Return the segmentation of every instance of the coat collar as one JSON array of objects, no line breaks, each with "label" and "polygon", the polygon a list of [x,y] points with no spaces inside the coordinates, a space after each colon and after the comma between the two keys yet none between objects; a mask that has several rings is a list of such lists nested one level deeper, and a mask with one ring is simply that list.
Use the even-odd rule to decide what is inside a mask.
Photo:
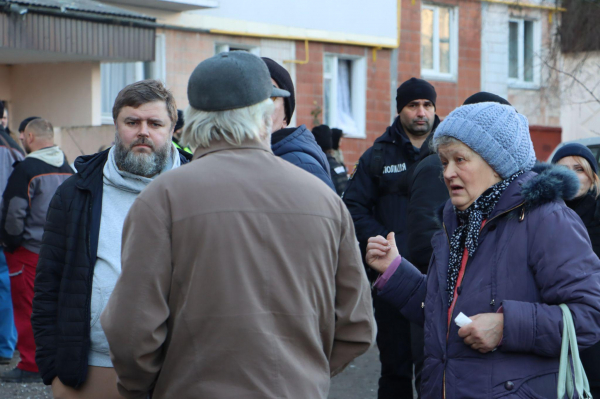
[{"label": "coat collar", "polygon": [[230,143],[223,139],[219,140],[215,140],[211,142],[209,147],[198,147],[195,151],[192,160],[196,160],[209,154],[216,152],[230,150],[251,149],[258,150],[262,150],[267,152],[272,153],[272,152],[269,146],[267,146],[261,142],[253,140],[245,140],[239,145],[230,144]]},{"label": "coat collar", "polygon": [[[488,219],[491,219],[503,214],[509,213],[515,209],[523,206],[523,211],[526,213],[546,203],[573,198],[577,193],[579,186],[579,182],[575,173],[564,167],[549,165],[542,165],[535,168],[538,173],[531,171],[524,173],[511,183],[502,195],[498,203]],[[451,203],[449,199],[444,207],[443,214],[443,220],[447,230],[448,234],[452,234],[458,225],[458,222]]]}]

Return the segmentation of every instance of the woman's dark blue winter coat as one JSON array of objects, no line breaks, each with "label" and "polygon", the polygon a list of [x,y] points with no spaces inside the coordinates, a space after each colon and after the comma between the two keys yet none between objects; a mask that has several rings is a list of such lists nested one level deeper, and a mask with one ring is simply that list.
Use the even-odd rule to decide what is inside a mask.
[{"label": "woman's dark blue winter coat", "polygon": [[326,155],[316,141],[312,133],[307,129],[305,125],[301,125],[300,127],[283,129],[277,132],[273,133],[271,147],[274,154],[299,167],[319,178],[331,188],[336,191],[330,176],[330,170]]},{"label": "woman's dark blue winter coat", "polygon": [[432,243],[434,249],[427,276],[423,275],[405,259],[378,295],[395,305],[412,322],[424,324],[426,360],[422,371],[421,398],[444,398],[448,399],[487,398],[555,398],[562,330],[562,314],[559,304],[566,303],[572,312],[580,348],[588,347],[600,340],[600,261],[594,253],[585,227],[576,213],[567,207],[562,199],[574,197],[578,186],[575,176],[563,168],[552,168],[538,175],[533,172],[524,173],[508,187],[481,232],[478,249],[468,262],[452,319],[461,312],[468,316],[498,311],[501,306],[504,316],[503,340],[497,351],[483,354],[466,345],[458,335],[458,327],[453,321],[447,329],[448,311],[447,273],[449,257],[449,240],[459,223],[449,201],[443,211],[443,229],[434,235]]}]

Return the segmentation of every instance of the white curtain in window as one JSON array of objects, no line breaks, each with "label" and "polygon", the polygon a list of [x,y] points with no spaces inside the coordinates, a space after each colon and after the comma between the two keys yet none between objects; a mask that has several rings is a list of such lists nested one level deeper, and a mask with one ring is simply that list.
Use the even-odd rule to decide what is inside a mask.
[{"label": "white curtain in window", "polygon": [[136,82],[139,78],[139,67],[138,63],[101,63],[102,109],[102,113],[108,115],[112,115],[112,108],[119,91],[129,84]]},{"label": "white curtain in window", "polygon": [[336,127],[348,134],[357,134],[358,132],[357,125],[352,115],[351,100],[351,61],[347,60],[339,60],[338,63],[337,98],[337,122]]}]

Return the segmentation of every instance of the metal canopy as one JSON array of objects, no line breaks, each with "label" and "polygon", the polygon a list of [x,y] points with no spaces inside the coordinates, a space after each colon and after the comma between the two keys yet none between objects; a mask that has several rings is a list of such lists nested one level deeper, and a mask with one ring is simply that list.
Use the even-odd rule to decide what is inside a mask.
[{"label": "metal canopy", "polygon": [[[101,4],[90,0],[67,1],[63,0],[6,1],[4,8],[0,9],[0,55],[1,63],[18,63],[87,60],[114,61],[153,61],[155,54],[155,20],[144,15]],[[62,3],[61,9],[56,7]]]}]

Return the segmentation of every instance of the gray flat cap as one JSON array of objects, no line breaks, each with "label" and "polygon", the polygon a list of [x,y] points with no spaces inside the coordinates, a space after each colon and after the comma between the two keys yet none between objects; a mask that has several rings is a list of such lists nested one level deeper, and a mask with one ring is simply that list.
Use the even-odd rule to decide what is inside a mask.
[{"label": "gray flat cap", "polygon": [[234,51],[221,53],[202,62],[196,67],[189,79],[187,92],[189,103],[195,109],[205,111],[220,111],[247,107],[261,102],[271,97],[290,97],[290,92],[276,88],[272,83],[269,71],[265,63],[259,57],[244,51]]}]

